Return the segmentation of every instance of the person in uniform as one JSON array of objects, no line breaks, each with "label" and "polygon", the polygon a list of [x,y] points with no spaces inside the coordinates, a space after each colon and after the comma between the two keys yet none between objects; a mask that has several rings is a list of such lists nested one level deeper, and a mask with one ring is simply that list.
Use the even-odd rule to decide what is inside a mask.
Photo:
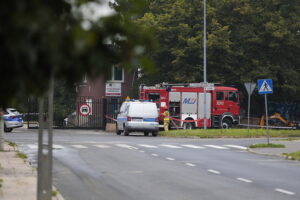
[{"label": "person in uniform", "polygon": [[169,130],[170,114],[167,108],[165,106],[165,110],[163,114],[164,118],[164,131],[168,131]]}]

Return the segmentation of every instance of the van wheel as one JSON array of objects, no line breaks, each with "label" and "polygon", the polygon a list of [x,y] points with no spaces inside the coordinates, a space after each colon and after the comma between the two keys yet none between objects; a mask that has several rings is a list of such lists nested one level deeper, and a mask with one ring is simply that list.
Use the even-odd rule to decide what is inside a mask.
[{"label": "van wheel", "polygon": [[129,135],[129,131],[125,130],[124,132],[124,136],[128,136]]},{"label": "van wheel", "polygon": [[122,131],[118,129],[118,124],[116,122],[116,134],[119,135],[123,132]]},{"label": "van wheel", "polygon": [[154,131],[156,132],[152,132],[152,136],[155,137],[158,135],[158,131]]},{"label": "van wheel", "polygon": [[183,125],[183,129],[187,129],[190,130],[194,128],[194,124],[190,122],[185,122]]},{"label": "van wheel", "polygon": [[149,136],[149,132],[144,132],[144,136]]},{"label": "van wheel", "polygon": [[117,135],[121,135],[122,131],[121,131],[117,129],[116,132]]},{"label": "van wheel", "polygon": [[222,122],[222,127],[223,129],[227,129],[232,127],[232,121],[229,119],[224,119]]}]

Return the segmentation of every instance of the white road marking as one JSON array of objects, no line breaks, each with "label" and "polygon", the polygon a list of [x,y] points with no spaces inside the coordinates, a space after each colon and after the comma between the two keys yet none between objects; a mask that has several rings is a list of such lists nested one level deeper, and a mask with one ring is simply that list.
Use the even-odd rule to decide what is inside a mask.
[{"label": "white road marking", "polygon": [[167,160],[174,161],[175,159],[170,157],[166,157]]},{"label": "white road marking", "polygon": [[144,153],[146,151],[141,151],[143,150],[139,151],[139,152]]},{"label": "white road marking", "polygon": [[237,180],[248,183],[252,183],[254,181],[246,179],[242,178],[237,178]]},{"label": "white road marking", "polygon": [[230,147],[244,150],[247,150],[247,147],[235,145],[225,145],[223,146]]},{"label": "white road marking", "polygon": [[218,149],[228,149],[228,148],[220,146],[214,145],[204,145],[204,146],[213,148]]},{"label": "white road marking", "polygon": [[64,147],[63,146],[54,144],[53,147],[53,149],[63,149]]},{"label": "white road marking", "polygon": [[[38,149],[38,145],[36,144],[29,144],[31,145],[26,145],[31,149]],[[54,149],[63,149],[64,147],[60,145],[55,145],[54,143],[53,148]]]},{"label": "white road marking", "polygon": [[158,157],[158,154],[151,154],[152,156],[157,157]]},{"label": "white road marking", "polygon": [[31,149],[37,149],[39,147],[36,145],[26,145]]},{"label": "white road marking", "polygon": [[138,149],[138,148],[125,144],[115,144],[116,146],[129,149]]},{"label": "white road marking", "polygon": [[183,147],[172,145],[159,145],[161,146],[171,148],[178,149]]},{"label": "white road marking", "polygon": [[285,194],[290,195],[295,195],[295,193],[290,191],[289,191],[282,189],[279,188],[275,189],[275,191]]},{"label": "white road marking", "polygon": [[150,148],[157,148],[157,146],[150,145],[144,144],[140,144],[138,145],[143,147]]},{"label": "white road marking", "polygon": [[99,145],[94,145],[95,147],[102,148],[110,148],[110,146],[98,144]]},{"label": "white road marking", "polygon": [[83,145],[71,145],[75,148],[89,148]]},{"label": "white road marking", "polygon": [[221,174],[221,172],[211,169],[209,169],[208,172],[215,174]]},{"label": "white road marking", "polygon": [[182,146],[190,148],[199,149],[205,149],[205,147],[195,145],[191,145],[187,144],[185,145],[180,145]]},{"label": "white road marking", "polygon": [[186,165],[191,167],[195,167],[197,165],[190,163],[185,163]]}]

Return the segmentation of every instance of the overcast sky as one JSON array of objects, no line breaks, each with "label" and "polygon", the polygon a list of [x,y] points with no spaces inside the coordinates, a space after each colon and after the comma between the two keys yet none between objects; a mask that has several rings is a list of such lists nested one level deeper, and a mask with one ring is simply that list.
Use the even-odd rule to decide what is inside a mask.
[{"label": "overcast sky", "polygon": [[96,20],[101,17],[104,16],[108,16],[113,14],[115,12],[109,7],[108,3],[113,1],[109,0],[100,0],[99,3],[94,3],[96,2],[86,4],[86,5],[82,7],[82,11],[87,18],[89,19]]}]

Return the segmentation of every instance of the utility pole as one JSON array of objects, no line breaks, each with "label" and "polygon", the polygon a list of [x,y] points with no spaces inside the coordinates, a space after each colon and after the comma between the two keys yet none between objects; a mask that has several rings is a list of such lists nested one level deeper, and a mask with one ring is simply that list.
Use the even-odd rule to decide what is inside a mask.
[{"label": "utility pole", "polygon": [[1,107],[0,108],[0,151],[4,151],[4,137],[3,139],[4,126],[3,111]]},{"label": "utility pole", "polygon": [[[51,76],[50,81],[48,95],[48,116],[46,121],[44,115],[44,99],[42,96],[39,100],[39,121],[38,142],[38,169],[37,192],[37,200],[51,200],[52,196],[52,156],[53,134],[53,106],[54,84],[54,80]],[[48,138],[44,138],[44,129],[46,128],[46,124],[48,129]]]},{"label": "utility pole", "polygon": [[206,64],[207,66],[206,57],[206,0],[203,0],[204,6],[203,11],[204,9],[203,14],[204,27],[203,30],[203,62],[204,66],[203,73],[204,89],[204,129],[207,129],[206,116],[207,111],[206,108],[206,86],[207,82],[206,75]]}]

